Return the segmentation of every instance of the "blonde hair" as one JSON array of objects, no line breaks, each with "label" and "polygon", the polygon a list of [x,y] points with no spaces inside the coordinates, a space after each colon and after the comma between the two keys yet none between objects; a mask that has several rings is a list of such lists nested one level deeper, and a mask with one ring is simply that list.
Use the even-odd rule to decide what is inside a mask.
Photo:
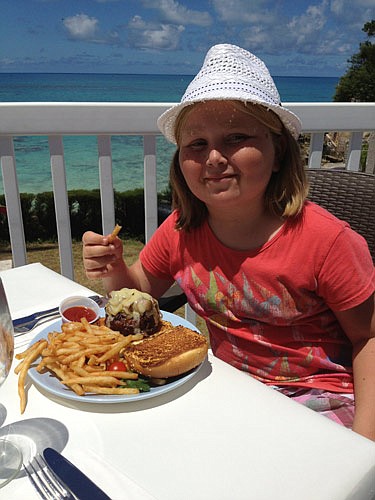
[{"label": "blonde hair", "polygon": [[[252,116],[270,129],[274,143],[276,159],[278,160],[279,168],[278,172],[273,172],[265,193],[265,207],[270,213],[285,218],[297,216],[301,211],[308,192],[308,182],[300,151],[299,144],[274,112],[258,104],[232,101],[235,108]],[[179,164],[179,147],[173,157],[170,170],[170,179],[172,190],[172,200],[173,208],[179,211],[176,228],[189,230],[200,226],[208,216],[207,206],[192,193],[186,183]],[[194,104],[184,108],[176,119],[175,126],[175,135],[178,146],[180,143],[181,133],[188,115],[194,107]]]}]

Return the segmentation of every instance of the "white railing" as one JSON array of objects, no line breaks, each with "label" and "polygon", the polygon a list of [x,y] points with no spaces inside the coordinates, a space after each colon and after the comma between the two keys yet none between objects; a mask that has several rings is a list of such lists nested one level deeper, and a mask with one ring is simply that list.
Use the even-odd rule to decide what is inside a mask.
[{"label": "white railing", "polygon": [[[27,257],[13,142],[13,137],[42,135],[48,136],[49,142],[51,170],[57,223],[61,273],[74,280],[71,233],[63,145],[63,135],[93,135],[97,137],[98,147],[98,160],[103,232],[108,234],[115,224],[114,202],[112,172],[111,135],[143,135],[144,147],[145,232],[146,242],[157,227],[156,138],[159,133],[156,124],[157,117],[172,104],[169,103],[0,103],[0,157],[12,252],[13,266],[17,267],[27,263]],[[286,106],[300,116],[303,123],[303,132],[311,134],[308,167],[320,168],[322,161],[322,152],[325,133],[331,131],[346,131],[350,133],[350,141],[347,156],[346,169],[358,170],[364,133],[375,131],[375,103],[287,103]],[[373,172],[373,165],[368,168]]]}]

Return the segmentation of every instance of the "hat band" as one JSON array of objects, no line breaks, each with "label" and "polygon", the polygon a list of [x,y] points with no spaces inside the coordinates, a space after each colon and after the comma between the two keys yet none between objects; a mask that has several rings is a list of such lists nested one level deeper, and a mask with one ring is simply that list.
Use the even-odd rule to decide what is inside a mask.
[{"label": "hat band", "polygon": [[227,99],[231,98],[243,101],[251,101],[255,100],[276,106],[280,106],[280,101],[277,100],[271,95],[263,89],[248,82],[229,81],[215,82],[209,83],[204,86],[191,89],[183,96],[181,103],[187,103],[190,101],[214,99],[216,98]]}]

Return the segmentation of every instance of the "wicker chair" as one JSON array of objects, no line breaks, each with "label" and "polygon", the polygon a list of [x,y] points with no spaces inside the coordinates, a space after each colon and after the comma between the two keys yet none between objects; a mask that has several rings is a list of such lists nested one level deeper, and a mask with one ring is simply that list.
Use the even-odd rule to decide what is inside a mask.
[{"label": "wicker chair", "polygon": [[360,172],[343,170],[322,169],[308,169],[307,172],[310,183],[310,187],[308,199],[320,205],[328,210],[337,217],[348,222],[352,228],[364,237],[367,241],[372,256],[375,263],[375,175]]}]

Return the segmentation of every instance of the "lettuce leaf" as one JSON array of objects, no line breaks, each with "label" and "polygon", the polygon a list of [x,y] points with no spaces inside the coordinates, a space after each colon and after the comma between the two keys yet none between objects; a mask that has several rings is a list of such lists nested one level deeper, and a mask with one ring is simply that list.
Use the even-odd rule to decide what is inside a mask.
[{"label": "lettuce leaf", "polygon": [[124,384],[124,387],[135,388],[139,389],[140,392],[148,392],[150,391],[150,387],[148,379],[145,379],[140,377],[136,380],[123,380]]}]

